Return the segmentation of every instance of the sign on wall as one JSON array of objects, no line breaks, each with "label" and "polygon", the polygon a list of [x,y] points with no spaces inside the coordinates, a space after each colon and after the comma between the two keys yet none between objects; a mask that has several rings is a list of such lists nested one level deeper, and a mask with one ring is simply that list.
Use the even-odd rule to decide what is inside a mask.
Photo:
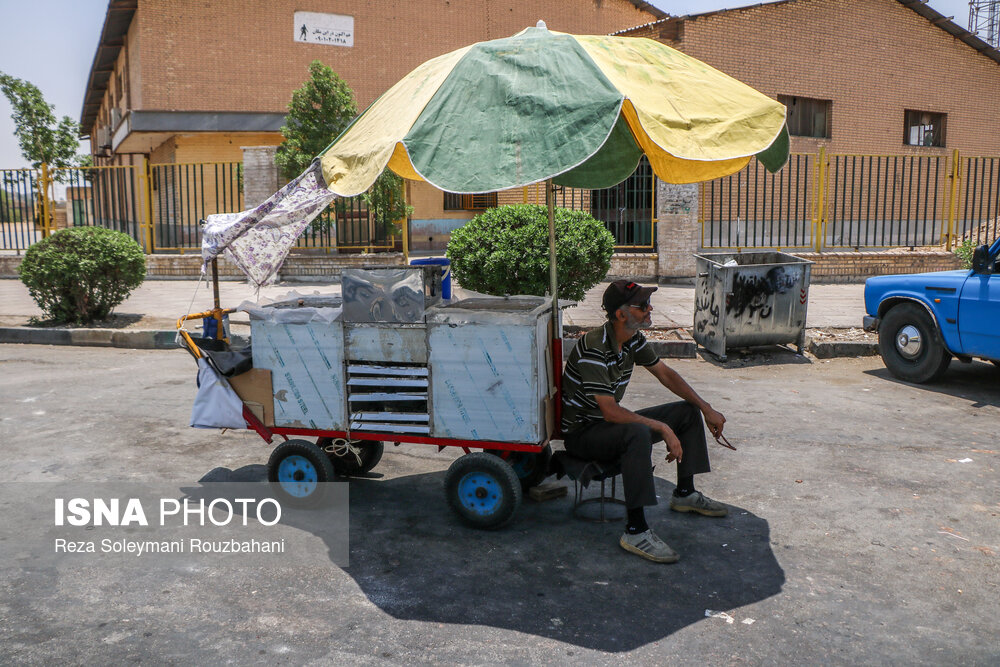
[{"label": "sign on wall", "polygon": [[334,14],[298,11],[294,12],[294,41],[301,42],[332,45],[336,46],[353,47],[354,35],[354,18],[350,16]]}]

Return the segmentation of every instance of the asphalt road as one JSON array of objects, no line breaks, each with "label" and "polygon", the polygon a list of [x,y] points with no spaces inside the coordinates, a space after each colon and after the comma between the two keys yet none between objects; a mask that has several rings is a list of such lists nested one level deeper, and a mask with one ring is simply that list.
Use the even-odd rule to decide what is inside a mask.
[{"label": "asphalt road", "polygon": [[[698,478],[700,489],[732,507],[725,519],[672,514],[665,502],[674,485],[672,467],[661,461],[656,469],[662,505],[647,512],[652,527],[682,555],[677,565],[653,565],[619,549],[620,524],[590,524],[571,517],[569,498],[539,503],[527,500],[513,524],[500,532],[476,532],[460,526],[443,499],[442,478],[455,453],[417,444],[391,448],[369,478],[350,481],[350,566],[341,568],[320,553],[312,562],[265,563],[246,556],[202,568],[170,559],[143,566],[18,559],[0,563],[0,648],[5,663],[223,663],[564,664],[997,664],[1000,654],[997,621],[1000,616],[1000,442],[1000,369],[984,363],[955,364],[942,384],[915,387],[891,379],[878,358],[808,360],[777,349],[720,365],[702,359],[671,362],[729,420],[726,431],[737,453],[711,445],[714,473]],[[0,481],[52,483],[131,481],[189,486],[202,479],[263,479],[270,448],[250,432],[201,431],[186,427],[195,390],[195,365],[184,352],[4,345],[0,347],[0,429],[5,455]],[[634,408],[664,399],[649,375],[637,371],[625,403]],[[0,545],[35,539],[31,526],[14,535],[7,520]]]}]

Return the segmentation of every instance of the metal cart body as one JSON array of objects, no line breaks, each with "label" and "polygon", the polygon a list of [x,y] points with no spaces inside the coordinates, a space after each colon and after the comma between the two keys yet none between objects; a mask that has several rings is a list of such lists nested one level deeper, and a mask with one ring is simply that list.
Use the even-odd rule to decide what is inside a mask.
[{"label": "metal cart body", "polygon": [[[478,297],[445,303],[439,299],[439,272],[421,267],[399,269],[344,269],[341,298],[317,295],[243,309],[250,313],[253,368],[268,371],[274,411],[244,409],[245,422],[267,442],[283,438],[269,464],[269,477],[280,486],[284,476],[286,500],[305,504],[329,477],[325,459],[329,458],[334,472],[362,475],[378,462],[384,442],[460,447],[465,453],[449,471],[445,489],[452,507],[470,524],[491,529],[509,521],[520,502],[522,489],[541,481],[547,470],[550,438],[555,436],[561,349],[553,355],[551,301],[541,297]],[[315,442],[287,439],[295,436],[315,438]],[[482,449],[493,455],[472,454],[473,449]]]}]

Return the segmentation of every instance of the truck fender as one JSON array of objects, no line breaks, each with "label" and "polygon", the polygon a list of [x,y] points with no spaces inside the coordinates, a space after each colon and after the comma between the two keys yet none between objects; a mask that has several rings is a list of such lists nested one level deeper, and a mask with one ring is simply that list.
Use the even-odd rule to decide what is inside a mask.
[{"label": "truck fender", "polygon": [[879,303],[878,314],[880,320],[884,318],[885,314],[893,307],[903,302],[911,302],[919,304],[929,315],[934,323],[937,333],[946,349],[953,354],[952,350],[959,349],[961,346],[951,345],[945,334],[938,317],[934,310],[924,301],[916,297],[903,295],[898,295],[894,296],[889,296]]}]

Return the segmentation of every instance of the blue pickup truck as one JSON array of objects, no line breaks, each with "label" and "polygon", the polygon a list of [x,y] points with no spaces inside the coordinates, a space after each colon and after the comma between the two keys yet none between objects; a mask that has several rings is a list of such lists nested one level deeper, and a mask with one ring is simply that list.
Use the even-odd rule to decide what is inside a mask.
[{"label": "blue pickup truck", "polygon": [[972,270],[962,270],[873,277],[866,281],[864,329],[878,331],[880,353],[886,366],[896,377],[910,382],[921,383],[939,379],[947,369],[953,356],[964,362],[980,358],[1000,364],[1000,239],[974,249]]}]

